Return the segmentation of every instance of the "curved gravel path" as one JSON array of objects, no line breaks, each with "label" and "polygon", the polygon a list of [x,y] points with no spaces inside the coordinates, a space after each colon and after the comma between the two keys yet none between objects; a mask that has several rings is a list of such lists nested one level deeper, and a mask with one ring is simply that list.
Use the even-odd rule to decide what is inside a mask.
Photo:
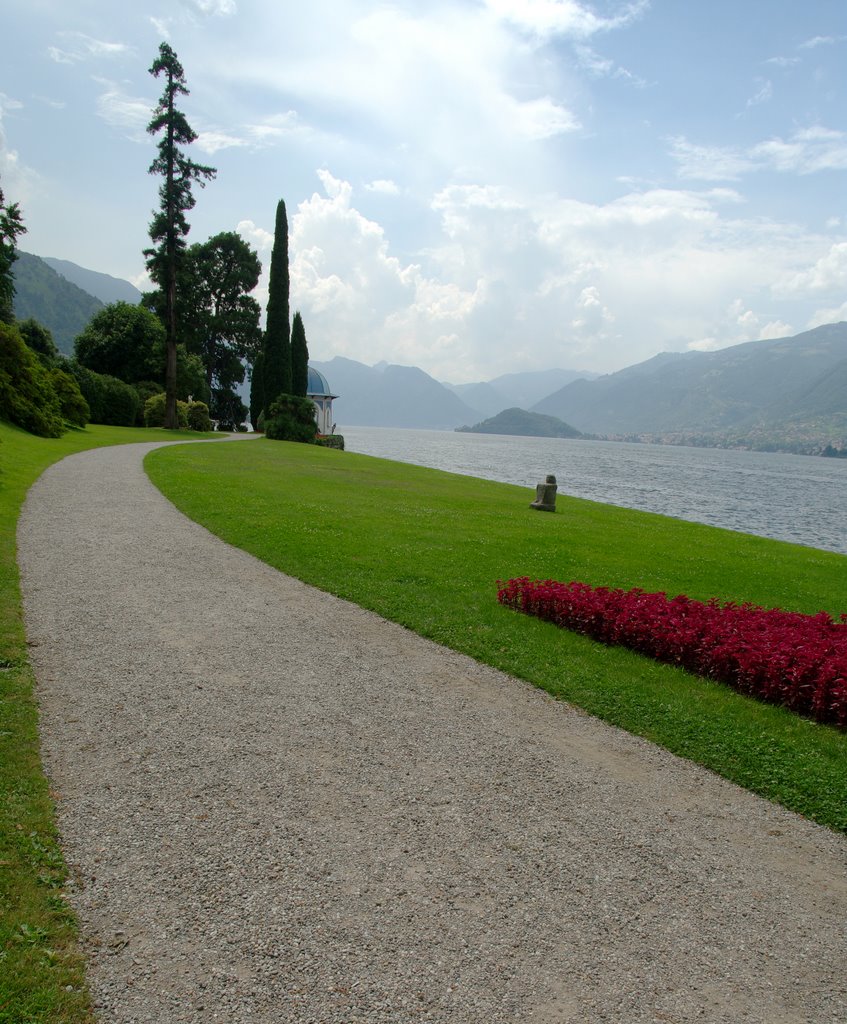
[{"label": "curved gravel path", "polygon": [[31,490],[20,521],[19,546],[27,626],[38,684],[44,762],[54,791],[99,1021],[124,1024],[196,1022],[449,1024],[643,1022],[844,1022],[847,841],[644,742],[607,727],[529,687],[294,580],[225,545],[176,511],[149,483],[140,464],[149,444],[75,454],[48,470]]}]

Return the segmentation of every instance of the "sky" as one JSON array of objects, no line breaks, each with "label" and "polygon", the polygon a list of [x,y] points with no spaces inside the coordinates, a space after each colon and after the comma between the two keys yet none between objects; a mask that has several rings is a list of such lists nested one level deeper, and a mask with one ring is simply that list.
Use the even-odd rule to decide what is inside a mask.
[{"label": "sky", "polygon": [[847,4],[842,0],[314,0],[306,4],[240,0],[3,0],[4,59],[0,67],[0,188],[21,207],[27,229],[20,248],[147,285],[143,256],[160,180],[148,174],[157,140],[145,130],[163,87],[148,71],[164,40],[177,52],[190,92],[179,104],[198,137],[187,155],[218,170],[215,180],[196,192],[188,243],[236,230],[258,253],[265,271],[255,294],[264,309],[277,201],[285,200],[290,232],[291,308],[301,310],[312,357],[418,365],[438,379],[459,385],[518,371],[560,368],[609,373],[664,351],[712,350],[743,342],[781,337],[847,318]]}]

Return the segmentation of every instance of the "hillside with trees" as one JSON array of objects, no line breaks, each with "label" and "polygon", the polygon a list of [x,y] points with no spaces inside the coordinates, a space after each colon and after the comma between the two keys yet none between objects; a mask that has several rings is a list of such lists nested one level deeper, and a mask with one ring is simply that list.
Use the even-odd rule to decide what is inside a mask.
[{"label": "hillside with trees", "polygon": [[520,436],[566,438],[577,438],[583,436],[580,432],[558,418],[528,411],[515,407],[503,411],[494,416],[474,425],[457,428],[459,432]]},{"label": "hillside with trees", "polygon": [[51,257],[41,257],[47,265],[65,279],[106,304],[119,301],[137,304],[141,301],[142,293],[129,281],[104,273],[90,270],[68,260]]},{"label": "hillside with trees", "polygon": [[13,303],[15,317],[20,320],[35,319],[49,329],[58,350],[68,356],[72,354],[74,339],[103,305],[101,301],[60,275],[41,258],[19,250],[13,269],[15,293]]},{"label": "hillside with trees", "polygon": [[791,338],[751,342],[712,352],[663,353],[650,360],[591,381],[581,380],[571,383],[534,405],[533,411],[564,418],[583,431],[602,435],[707,444],[750,444],[757,447],[777,446],[789,450],[813,450],[817,441],[847,439],[847,391],[836,383],[844,378],[847,355],[847,322],[825,325]]}]

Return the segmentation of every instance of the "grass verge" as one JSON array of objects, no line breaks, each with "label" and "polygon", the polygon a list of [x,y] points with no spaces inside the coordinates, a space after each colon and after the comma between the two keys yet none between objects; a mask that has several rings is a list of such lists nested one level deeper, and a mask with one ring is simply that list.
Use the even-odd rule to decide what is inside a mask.
[{"label": "grass verge", "polygon": [[610,648],[499,606],[496,599],[496,580],[524,575],[679,594],[702,600],[716,597],[806,612],[847,610],[847,556],[561,496],[555,516],[529,510],[529,490],[359,455],[281,442],[259,441],[249,445],[185,446],[152,452],[146,466],[154,483],[184,512],[222,538],[287,573],[372,610],[438,642],[529,681],[607,721],[649,739],[745,787],[835,830],[847,831],[847,734],[742,696],[726,688],[618,648]]},{"label": "grass verge", "polygon": [[93,1020],[84,978],[83,961],[76,945],[76,921],[62,894],[67,872],[57,841],[52,799],[41,767],[33,675],[27,658],[16,556],[16,530],[19,511],[29,488],[47,466],[70,454],[94,447],[150,440],[196,439],[203,435],[157,430],[98,427],[70,431],[58,439],[38,438],[0,422],[0,1024],[85,1024]]}]

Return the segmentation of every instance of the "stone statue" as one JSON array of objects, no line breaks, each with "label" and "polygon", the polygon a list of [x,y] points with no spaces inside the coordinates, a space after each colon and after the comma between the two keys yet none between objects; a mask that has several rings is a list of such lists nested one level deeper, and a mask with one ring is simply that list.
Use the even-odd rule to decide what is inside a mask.
[{"label": "stone statue", "polygon": [[530,505],[531,508],[543,511],[555,512],[555,507],[557,488],[556,477],[551,474],[546,477],[545,482],[539,483],[536,488],[536,499]]}]

